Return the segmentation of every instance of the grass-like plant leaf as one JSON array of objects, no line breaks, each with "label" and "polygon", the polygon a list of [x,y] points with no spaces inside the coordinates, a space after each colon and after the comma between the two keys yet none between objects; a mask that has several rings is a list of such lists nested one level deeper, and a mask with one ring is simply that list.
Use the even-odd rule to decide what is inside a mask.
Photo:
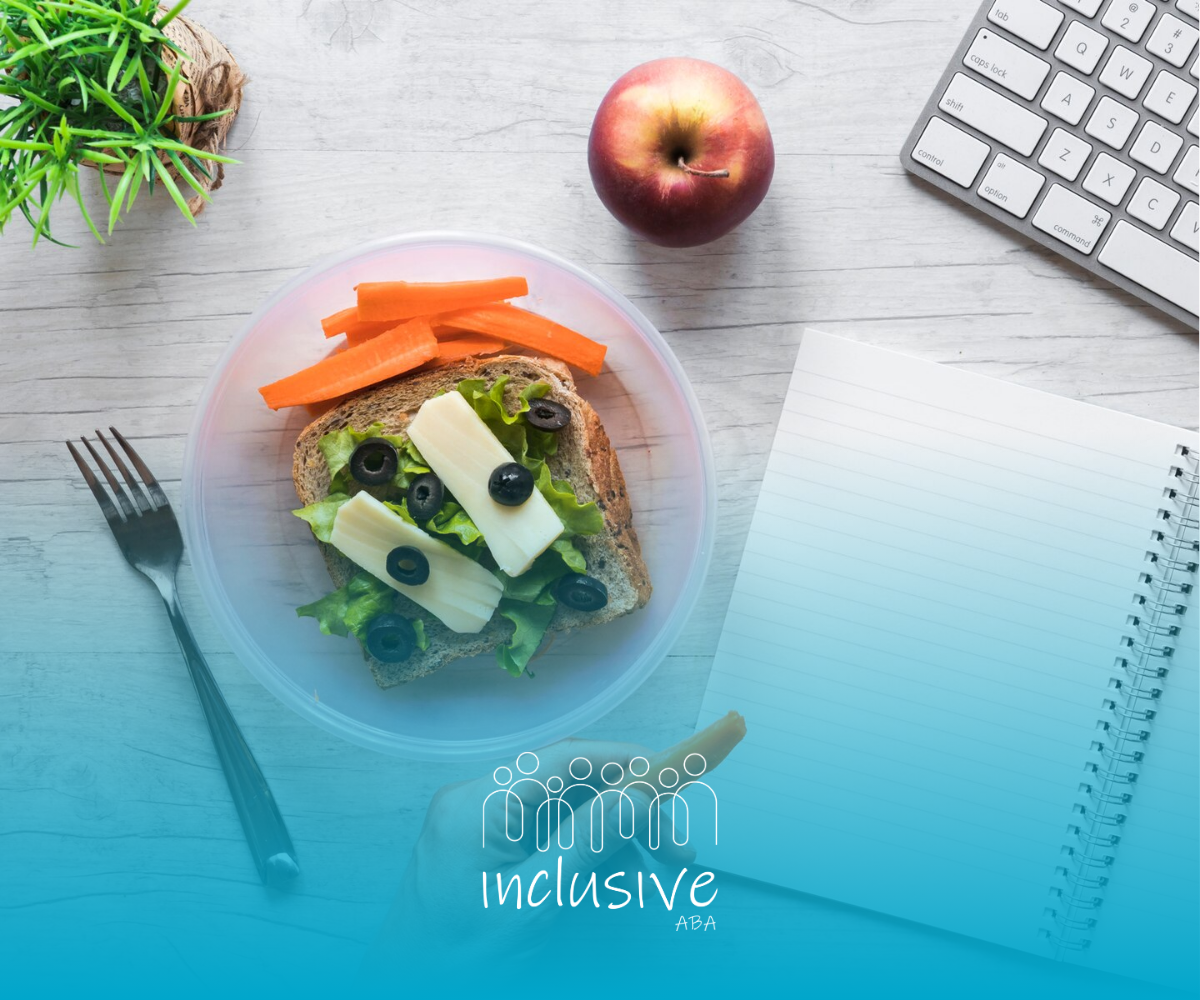
[{"label": "grass-like plant leaf", "polygon": [[[172,113],[177,89],[187,83],[189,58],[161,30],[184,11],[191,0],[179,0],[164,15],[152,0],[0,0],[0,94],[16,100],[15,106],[0,108],[0,234],[13,215],[23,216],[33,229],[33,241],[60,243],[51,233],[51,208],[64,197],[75,202],[89,231],[102,243],[104,237],[85,204],[80,166],[99,166],[109,234],[132,207],[144,183],[150,191],[162,186],[188,222],[196,223],[183,188],[206,200],[212,175],[205,163],[232,164],[237,160],[191,147],[178,139],[180,125],[219,118],[228,112],[179,117]],[[103,169],[114,170],[112,188]]]}]

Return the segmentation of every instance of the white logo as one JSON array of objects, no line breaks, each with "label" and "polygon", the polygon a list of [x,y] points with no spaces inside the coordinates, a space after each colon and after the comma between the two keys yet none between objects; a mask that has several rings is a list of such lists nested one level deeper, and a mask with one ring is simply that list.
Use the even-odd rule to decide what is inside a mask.
[{"label": "white logo", "polygon": [[[639,824],[639,808],[628,792],[639,788],[650,801],[644,813],[648,831],[647,844],[652,850],[660,847],[662,814],[669,799],[673,842],[680,847],[688,844],[691,806],[682,793],[696,785],[712,797],[714,845],[717,841],[717,795],[710,785],[700,779],[708,767],[705,757],[697,752],[687,755],[682,764],[687,781],[672,767],[662,767],[657,776],[658,786],[647,779],[651,763],[643,756],[631,758],[627,769],[617,762],[608,762],[599,769],[600,789],[588,783],[594,767],[589,759],[576,756],[567,767],[573,783],[568,785],[559,775],[550,775],[544,783],[536,775],[541,763],[536,753],[524,752],[516,760],[517,777],[508,766],[497,767],[493,775],[497,787],[484,798],[481,817],[482,847],[486,847],[488,802],[499,795],[505,811],[505,835],[511,843],[525,839],[525,803],[535,804],[535,845],[543,853],[551,849],[552,827],[559,850],[574,847],[576,811],[566,799],[574,789],[585,789],[592,795],[587,804],[590,847],[596,854],[604,850],[605,809],[617,808],[617,831],[624,840],[633,838]],[[520,829],[512,829],[515,812]],[[702,803],[709,797],[700,793]]]}]

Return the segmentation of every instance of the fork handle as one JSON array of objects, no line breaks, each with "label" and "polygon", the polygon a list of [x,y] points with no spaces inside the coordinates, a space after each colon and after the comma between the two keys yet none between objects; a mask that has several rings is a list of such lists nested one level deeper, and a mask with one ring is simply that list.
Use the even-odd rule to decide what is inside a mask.
[{"label": "fork handle", "polygon": [[280,886],[299,874],[294,846],[270,789],[224,698],[186,621],[174,587],[162,596],[210,729],[211,735],[260,876],[264,884]]}]

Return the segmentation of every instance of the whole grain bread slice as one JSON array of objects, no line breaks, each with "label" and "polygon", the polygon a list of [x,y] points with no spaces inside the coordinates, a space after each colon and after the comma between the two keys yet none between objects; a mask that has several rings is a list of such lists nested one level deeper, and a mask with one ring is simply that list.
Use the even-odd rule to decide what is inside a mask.
[{"label": "whole grain bread slice", "polygon": [[[608,622],[644,606],[650,598],[651,584],[634,525],[625,481],[615,452],[594,409],[579,395],[568,367],[552,359],[503,355],[485,359],[470,359],[421,374],[398,377],[344,401],[309,424],[297,439],[292,476],[302,506],[324,499],[329,494],[330,474],[317,444],[323,435],[346,427],[360,430],[379,422],[387,435],[401,434],[423,402],[441,390],[451,391],[464,378],[483,378],[489,384],[506,375],[505,402],[510,411],[517,406],[519,393],[531,383],[544,382],[552,387],[548,395],[570,409],[571,420],[559,434],[558,453],[547,460],[553,478],[570,481],[580,502],[595,501],[604,515],[604,532],[576,539],[587,560],[589,574],[606,584],[610,601],[600,612],[584,613],[559,605],[547,632],[558,633]],[[365,654],[377,683],[385,689],[426,675],[454,660],[490,651],[511,638],[515,626],[497,613],[478,635],[453,633],[426,611],[400,595],[398,602],[400,613],[423,620],[430,647],[397,664],[387,664]],[[335,585],[341,587],[359,569],[330,545],[318,542]]]}]

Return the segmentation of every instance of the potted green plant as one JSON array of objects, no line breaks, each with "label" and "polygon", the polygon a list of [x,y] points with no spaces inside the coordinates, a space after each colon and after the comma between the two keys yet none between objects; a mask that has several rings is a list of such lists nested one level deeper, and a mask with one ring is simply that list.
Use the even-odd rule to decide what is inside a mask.
[{"label": "potted green plant", "polygon": [[87,208],[81,186],[81,167],[97,168],[108,209],[107,230],[110,235],[122,212],[130,210],[143,184],[151,191],[161,185],[192,224],[212,191],[222,183],[224,164],[236,162],[219,154],[239,109],[245,79],[228,49],[205,29],[180,15],[191,0],[181,0],[168,10],[153,0],[0,0],[0,230],[18,212],[31,223],[35,245],[42,236],[55,243],[50,228],[51,207],[65,197],[75,201],[92,234],[104,241]]}]

